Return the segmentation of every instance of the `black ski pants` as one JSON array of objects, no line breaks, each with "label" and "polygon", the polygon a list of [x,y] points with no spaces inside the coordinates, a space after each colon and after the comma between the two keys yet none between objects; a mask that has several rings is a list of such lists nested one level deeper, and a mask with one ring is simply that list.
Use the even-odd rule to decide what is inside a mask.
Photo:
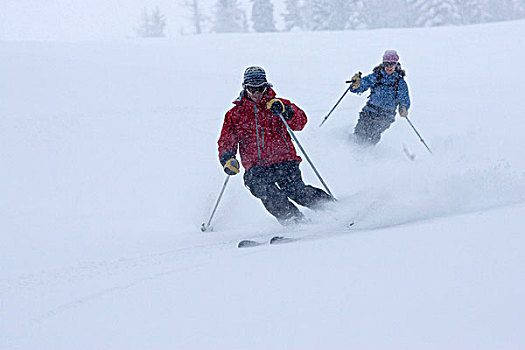
[{"label": "black ski pants", "polygon": [[382,133],[389,128],[393,121],[390,115],[383,113],[370,111],[366,110],[362,110],[359,115],[359,119],[355,127],[354,132],[358,142],[365,144],[375,145],[380,141]]},{"label": "black ski pants", "polygon": [[244,175],[244,181],[246,186],[254,196],[260,199],[267,210],[282,224],[286,224],[298,222],[302,221],[303,215],[299,210],[289,199],[291,199],[298,204],[315,210],[319,208],[322,204],[332,200],[331,196],[321,189],[305,184],[302,179],[298,161],[286,161],[268,166],[252,166]]}]

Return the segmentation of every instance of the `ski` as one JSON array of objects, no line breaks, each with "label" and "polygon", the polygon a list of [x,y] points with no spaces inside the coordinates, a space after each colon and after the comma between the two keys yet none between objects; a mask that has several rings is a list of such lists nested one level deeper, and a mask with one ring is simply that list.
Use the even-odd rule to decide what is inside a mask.
[{"label": "ski", "polygon": [[238,242],[237,247],[240,248],[245,248],[258,246],[264,244],[263,242],[254,241],[254,240],[245,239]]},{"label": "ski", "polygon": [[[238,242],[237,245],[238,248],[246,248],[255,247],[267,244],[272,245],[282,244],[287,243],[293,242],[298,240],[301,238],[288,237],[286,236],[276,235],[271,237],[268,241],[264,241],[249,239],[244,239]],[[346,228],[349,229],[356,223],[352,222],[346,224]]]},{"label": "ski", "polygon": [[297,240],[297,238],[286,237],[282,236],[274,236],[269,240],[269,244],[279,244],[291,242]]},{"label": "ski", "polygon": [[[272,236],[268,241],[267,243],[271,245],[280,244],[291,242],[297,240],[296,238],[287,237],[281,236]],[[240,241],[239,241],[237,245],[238,248],[245,248],[254,247],[262,245],[263,245],[267,242],[263,242],[249,239],[245,239]]]}]

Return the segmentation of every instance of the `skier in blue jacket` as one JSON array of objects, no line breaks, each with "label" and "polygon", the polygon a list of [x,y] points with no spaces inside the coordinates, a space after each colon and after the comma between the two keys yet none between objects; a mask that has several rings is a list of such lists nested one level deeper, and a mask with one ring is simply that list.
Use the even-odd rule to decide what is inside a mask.
[{"label": "skier in blue jacket", "polygon": [[362,109],[359,115],[359,119],[354,130],[356,141],[363,144],[374,145],[380,141],[381,135],[384,131],[388,129],[395,119],[396,110],[397,108],[401,117],[407,117],[410,106],[410,98],[407,84],[404,79],[405,71],[401,69],[397,52],[393,50],[387,50],[383,56],[383,62],[372,70],[374,72],[362,78],[360,72],[355,74],[351,80],[350,91],[355,93],[360,94],[370,89],[370,95],[366,105]]}]

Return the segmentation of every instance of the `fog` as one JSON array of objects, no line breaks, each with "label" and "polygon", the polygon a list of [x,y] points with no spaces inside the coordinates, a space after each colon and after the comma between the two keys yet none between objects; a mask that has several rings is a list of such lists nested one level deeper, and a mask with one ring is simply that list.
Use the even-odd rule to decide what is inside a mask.
[{"label": "fog", "polygon": [[[472,0],[467,2],[460,0],[293,0],[234,0],[224,1],[218,6],[219,0],[56,0],[47,1],[26,0],[1,0],[0,5],[0,41],[64,41],[119,40],[138,36],[136,28],[141,26],[144,10],[151,11],[157,8],[165,21],[160,32],[164,36],[171,38],[200,32],[204,33],[219,32],[290,31],[357,30],[381,28],[410,27],[426,27],[485,23],[525,18],[525,0]],[[197,4],[197,13],[191,8],[190,4]],[[198,26],[192,21],[198,17]],[[267,10],[273,6],[273,12]]]},{"label": "fog", "polygon": [[156,6],[166,15],[167,23],[166,34],[170,36],[178,32],[184,27],[182,23],[178,25],[173,22],[182,21],[187,17],[183,12],[185,8],[179,5],[180,1],[166,0],[147,1],[139,0],[53,0],[46,1],[30,0],[1,0],[0,5],[0,40],[70,41],[85,40],[120,39],[128,37],[134,37],[133,26],[137,23],[144,8],[152,8]]}]

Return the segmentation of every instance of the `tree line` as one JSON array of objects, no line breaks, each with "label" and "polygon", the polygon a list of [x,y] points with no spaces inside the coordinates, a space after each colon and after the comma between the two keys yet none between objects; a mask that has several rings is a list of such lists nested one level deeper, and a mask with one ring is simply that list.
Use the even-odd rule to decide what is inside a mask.
[{"label": "tree line", "polygon": [[[525,18],[525,0],[284,0],[284,12],[280,14],[284,27],[277,30],[273,0],[250,0],[250,11],[246,11],[247,6],[242,6],[239,0],[186,0],[186,6],[189,12],[194,33],[199,34],[206,32],[226,33],[241,32],[269,32],[298,30],[305,31],[346,30],[409,27],[426,27],[450,25],[463,25],[511,20]],[[154,20],[161,21],[164,29],[165,19],[157,10]],[[201,5],[201,1],[214,1],[211,9],[208,3],[206,9]],[[151,24],[147,26],[159,29],[159,25]]]},{"label": "tree line", "polygon": [[[472,24],[525,18],[525,0],[285,0],[285,12],[282,14],[285,26],[282,31],[299,30],[311,31],[330,30],[340,30],[409,27],[421,27]],[[247,16],[237,0],[217,0],[212,31],[217,32],[248,32]],[[252,30],[256,32],[269,32],[276,31],[272,0],[251,0],[252,8],[250,19],[252,24]]]}]

